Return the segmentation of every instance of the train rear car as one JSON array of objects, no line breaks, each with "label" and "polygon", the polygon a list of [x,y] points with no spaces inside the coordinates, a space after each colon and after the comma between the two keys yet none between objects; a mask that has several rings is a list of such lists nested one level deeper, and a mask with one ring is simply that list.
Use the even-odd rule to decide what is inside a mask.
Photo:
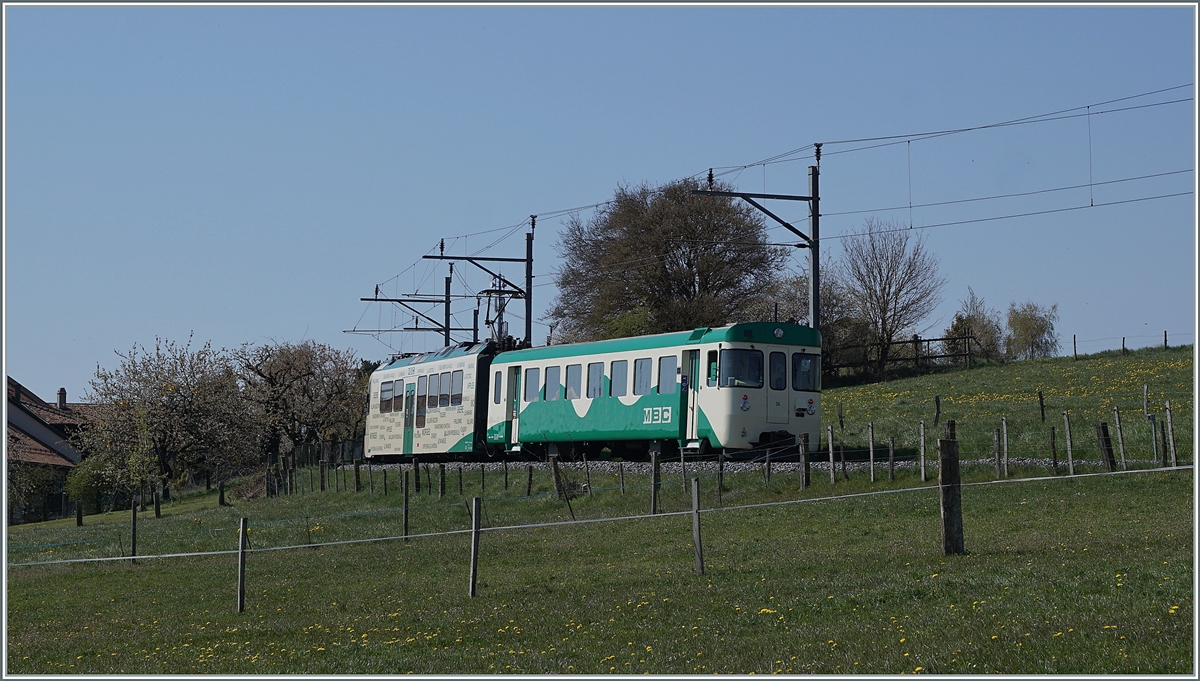
[{"label": "train rear car", "polygon": [[419,455],[426,460],[442,455],[464,458],[483,453],[489,366],[495,353],[493,344],[481,342],[449,346],[439,351],[399,358],[372,373],[364,449],[366,458],[380,460],[395,460]]}]

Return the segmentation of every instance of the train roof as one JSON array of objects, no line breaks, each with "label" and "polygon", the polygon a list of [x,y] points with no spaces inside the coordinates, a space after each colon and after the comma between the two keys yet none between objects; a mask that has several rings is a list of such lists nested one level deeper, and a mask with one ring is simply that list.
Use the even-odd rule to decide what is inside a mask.
[{"label": "train roof", "polygon": [[399,358],[375,371],[381,371],[424,363],[480,354],[491,344],[487,340],[475,343],[465,342],[438,350]]},{"label": "train roof", "polygon": [[[604,353],[653,349],[699,344],[724,343],[766,343],[820,347],[820,332],[810,327],[783,322],[750,322],[715,328],[703,327],[694,330],[581,343],[576,343],[532,348],[501,353],[496,357],[493,363],[506,363]],[[776,336],[777,329],[782,335]]]}]

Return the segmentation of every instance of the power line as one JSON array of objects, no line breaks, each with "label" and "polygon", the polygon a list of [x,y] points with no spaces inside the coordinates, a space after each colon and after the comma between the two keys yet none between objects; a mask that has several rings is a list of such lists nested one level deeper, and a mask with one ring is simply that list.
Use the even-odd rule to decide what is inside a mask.
[{"label": "power line", "polygon": [[907,208],[921,208],[1017,197],[1072,190],[1096,186],[1121,183],[1146,179],[1193,172],[1193,169],[1184,169],[1134,177],[1084,184],[1014,193],[927,203],[908,206],[899,206],[828,213],[822,213],[822,217],[900,210]]}]

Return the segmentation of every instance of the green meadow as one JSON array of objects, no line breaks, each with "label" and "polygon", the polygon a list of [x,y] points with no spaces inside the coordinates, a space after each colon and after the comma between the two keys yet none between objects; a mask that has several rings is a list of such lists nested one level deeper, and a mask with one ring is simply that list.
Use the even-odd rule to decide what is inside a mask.
[{"label": "green meadow", "polygon": [[[704,574],[695,574],[690,497],[676,467],[665,470],[659,516],[645,518],[651,491],[643,468],[626,463],[624,491],[612,464],[568,465],[567,476],[594,489],[565,503],[554,496],[550,476],[538,467],[529,497],[523,463],[503,471],[467,466],[459,493],[457,464],[449,464],[445,497],[433,490],[409,488],[409,540],[403,540],[402,500],[394,468],[384,496],[381,470],[362,470],[362,491],[310,491],[302,470],[303,493],[217,505],[216,492],[188,491],[138,521],[138,560],[25,566],[21,563],[129,554],[129,512],[89,515],[81,529],[71,519],[7,528],[7,672],[11,674],[302,673],[838,673],[1189,674],[1194,672],[1194,475],[1191,468],[1161,470],[1131,424],[1142,417],[1141,384],[1149,383],[1152,412],[1171,399],[1179,463],[1192,464],[1191,348],[1005,365],[825,392],[825,421],[849,450],[865,446],[865,423],[874,422],[877,441],[909,432],[925,418],[930,460],[935,459],[932,399],[940,394],[943,419],[956,419],[965,464],[978,454],[971,433],[988,432],[980,458],[992,455],[991,427],[1007,416],[1012,460],[1008,478],[998,481],[990,465],[963,465],[964,556],[942,555],[936,468],[924,482],[911,462],[886,475],[886,446],[873,484],[861,463],[831,484],[827,470],[815,466],[807,490],[792,467],[779,464],[768,483],[760,464],[730,465],[719,492],[713,468],[689,467],[700,478]],[[1046,398],[1047,422],[1071,411],[1080,475],[1056,474],[1040,461],[1038,388]],[[1115,403],[1125,422],[1128,471],[1101,475],[1093,421],[1109,417]],[[245,612],[236,612],[237,558],[233,553],[152,559],[151,555],[234,550],[240,516],[251,522]],[[477,595],[469,598],[470,518],[465,501],[482,495],[485,529],[481,537]],[[845,430],[837,423],[836,403],[842,402]],[[915,436],[907,436],[905,455],[916,450]]]}]

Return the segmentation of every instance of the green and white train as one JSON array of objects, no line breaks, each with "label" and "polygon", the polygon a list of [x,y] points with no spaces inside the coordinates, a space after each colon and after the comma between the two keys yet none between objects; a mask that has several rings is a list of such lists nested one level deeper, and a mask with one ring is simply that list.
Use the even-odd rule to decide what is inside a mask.
[{"label": "green and white train", "polygon": [[540,457],[553,450],[573,450],[594,457],[606,448],[615,456],[634,458],[656,451],[686,448],[704,453],[721,449],[731,453],[775,443],[792,442],[803,432],[813,444],[820,440],[820,334],[812,328],[787,323],[754,322],[682,332],[498,352],[492,343],[468,343],[394,361],[373,373],[364,452],[368,458],[420,458]]}]

